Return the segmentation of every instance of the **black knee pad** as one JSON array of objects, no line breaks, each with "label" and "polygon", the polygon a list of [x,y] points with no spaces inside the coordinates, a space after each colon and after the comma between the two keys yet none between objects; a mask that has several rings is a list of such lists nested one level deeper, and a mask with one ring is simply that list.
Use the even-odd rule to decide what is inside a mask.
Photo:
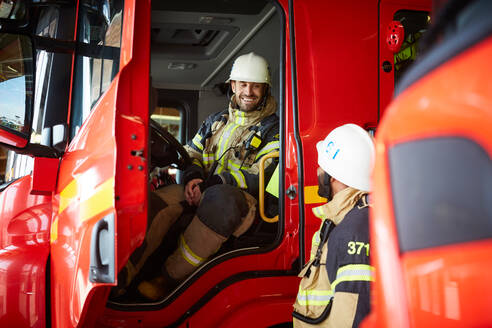
[{"label": "black knee pad", "polygon": [[241,222],[241,218],[245,216],[249,212],[248,204],[245,197],[240,189],[230,185],[224,184],[218,184],[210,187],[206,189],[199,205],[196,213],[199,219],[209,228],[220,235],[228,238],[237,228]]}]

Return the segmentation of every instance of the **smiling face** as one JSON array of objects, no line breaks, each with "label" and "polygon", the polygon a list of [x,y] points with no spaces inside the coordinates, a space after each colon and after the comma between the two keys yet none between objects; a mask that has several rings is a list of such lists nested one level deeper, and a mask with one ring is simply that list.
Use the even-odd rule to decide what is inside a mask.
[{"label": "smiling face", "polygon": [[246,112],[251,111],[256,109],[262,100],[266,90],[266,84],[264,83],[237,81],[231,81],[231,86],[234,93],[236,104],[238,105],[239,109]]}]

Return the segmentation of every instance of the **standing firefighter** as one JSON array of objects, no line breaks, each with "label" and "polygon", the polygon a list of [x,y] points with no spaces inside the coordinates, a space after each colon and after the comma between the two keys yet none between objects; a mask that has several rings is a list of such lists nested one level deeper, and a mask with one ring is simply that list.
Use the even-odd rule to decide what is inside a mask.
[{"label": "standing firefighter", "polygon": [[329,202],[312,210],[322,221],[320,230],[313,235],[311,258],[300,274],[302,278],[294,308],[294,327],[310,327],[317,325],[324,327],[357,327],[363,318],[369,311],[369,283],[373,278],[373,269],[369,264],[368,199],[370,174],[375,154],[373,141],[365,130],[354,124],[346,124],[331,131],[325,139],[317,143],[318,161],[318,192],[320,196],[327,198]]},{"label": "standing firefighter", "polygon": [[[183,175],[184,185],[172,185],[156,191],[160,210],[153,218],[142,246],[135,251],[119,276],[119,291],[124,290],[128,286],[142,268],[146,260],[158,247],[171,227],[184,212],[193,212],[193,218],[179,238],[177,249],[166,259],[161,275],[150,281],[144,281],[138,285],[138,292],[149,299],[156,300],[164,296],[171,288],[184,279],[218,251],[223,243],[231,236],[238,237],[250,228],[256,215],[256,208],[258,189],[259,159],[265,155],[279,149],[278,130],[278,117],[276,113],[276,103],[270,92],[270,78],[268,64],[264,58],[253,53],[249,53],[238,57],[234,62],[229,79],[233,93],[229,104],[229,108],[210,116],[205,120],[195,136],[185,147],[192,160],[192,165],[186,169]],[[266,163],[267,175],[271,174],[275,166],[270,158]]]}]

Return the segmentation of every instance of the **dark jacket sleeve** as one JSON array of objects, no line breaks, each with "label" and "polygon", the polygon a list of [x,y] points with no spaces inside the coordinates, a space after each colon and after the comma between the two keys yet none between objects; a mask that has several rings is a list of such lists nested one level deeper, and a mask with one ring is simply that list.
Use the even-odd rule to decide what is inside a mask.
[{"label": "dark jacket sleeve", "polygon": [[370,282],[373,278],[373,269],[370,265],[369,258],[370,246],[369,242],[368,211],[368,207],[359,209],[357,204],[351,211],[349,211],[344,219],[333,231],[328,240],[328,256],[326,265],[329,278],[335,293],[335,299],[337,296],[337,292],[353,293],[358,295],[357,307],[353,323],[353,327],[358,327],[363,318],[370,312]]},{"label": "dark jacket sleeve", "polygon": [[192,164],[186,168],[183,174],[183,184],[185,185],[191,180],[197,178],[205,179],[204,165],[202,161],[202,156],[206,141],[212,134],[212,126],[215,121],[220,120],[223,115],[228,112],[227,110],[210,115],[210,116],[203,122],[198,131],[192,139],[188,141],[185,147],[192,161]]}]

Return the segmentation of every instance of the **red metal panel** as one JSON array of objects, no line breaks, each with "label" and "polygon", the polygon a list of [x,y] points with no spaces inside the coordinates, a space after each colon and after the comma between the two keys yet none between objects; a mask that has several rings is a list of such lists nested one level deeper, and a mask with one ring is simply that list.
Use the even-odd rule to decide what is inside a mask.
[{"label": "red metal panel", "polygon": [[45,280],[47,259],[49,254],[49,232],[51,217],[51,197],[31,195],[31,176],[26,176],[13,183],[0,193],[0,327],[45,327],[46,323],[45,306],[45,292],[46,284]]},{"label": "red metal panel", "polygon": [[4,143],[12,146],[20,148],[24,148],[27,144],[27,139],[25,139],[12,133],[0,129],[0,143]]},{"label": "red metal panel", "polygon": [[[55,327],[67,327],[76,326],[83,316],[85,301],[91,290],[95,285],[89,282],[90,244],[92,227],[103,216],[114,211],[114,180],[116,156],[114,130],[114,106],[116,95],[116,87],[118,80],[117,76],[107,91],[82,127],[62,159],[60,167],[60,178],[55,198],[56,213],[54,220],[51,237],[52,293],[52,303],[53,323]],[[104,183],[109,183],[108,189],[112,196],[104,198],[104,204],[98,203],[99,193]],[[102,210],[97,210],[96,206],[103,206]]]},{"label": "red metal panel", "polygon": [[[298,288],[299,279],[294,276],[286,276],[282,277],[273,277],[242,280],[223,289],[188,319],[180,324],[184,327],[264,327],[292,320],[291,315],[292,307]],[[105,314],[97,323],[97,327],[163,327],[173,324],[191,306],[178,306],[172,304],[170,309],[157,310],[150,312],[124,312],[107,309]],[[202,294],[195,294],[194,303],[201,298]],[[174,303],[180,303],[179,299]],[[174,313],[177,309],[180,313]]]},{"label": "red metal panel", "polygon": [[[294,2],[298,99],[300,131],[304,151],[305,186],[317,185],[316,173],[317,161],[315,143],[322,139],[335,127],[345,123],[355,123],[364,127],[377,125],[378,99],[378,69],[377,65],[378,29],[378,2],[365,0],[349,1],[329,1],[303,0]],[[309,256],[312,235],[319,228],[320,222],[311,212],[312,205],[307,205],[306,210],[306,257]]]},{"label": "red metal panel", "polygon": [[[374,205],[371,217],[372,258],[376,267],[375,293],[373,293],[373,322],[378,327],[402,327],[445,324],[449,326],[450,319],[459,320],[460,324],[481,326],[487,319],[490,325],[490,289],[489,279],[485,273],[491,265],[485,252],[490,252],[490,242],[463,245],[409,253],[402,257],[399,253],[393,210],[387,156],[389,147],[402,142],[439,136],[462,136],[474,140],[492,157],[491,102],[492,86],[489,82],[492,71],[492,65],[484,65],[492,55],[492,39],[491,37],[442,65],[417,82],[398,97],[389,108],[380,126],[377,138],[377,155],[374,176]],[[430,313],[420,295],[425,295],[426,301],[432,300]],[[422,286],[431,275],[432,279],[429,288]],[[443,297],[447,290],[455,295]],[[425,265],[433,270],[421,270]],[[454,310],[448,312],[444,311],[450,307]],[[483,259],[480,266],[479,255]]]},{"label": "red metal panel", "polygon": [[492,240],[470,243],[408,253],[402,257],[403,271],[407,289],[410,318],[412,327],[436,326],[455,327],[461,327],[465,325],[469,327],[488,327],[492,322],[492,313],[489,308],[492,301],[492,289],[489,283],[492,264],[489,258],[492,253]]},{"label": "red metal panel", "polygon": [[34,163],[32,177],[32,186],[31,193],[36,194],[43,194],[50,195],[54,192],[57,181],[57,175],[58,171],[59,159],[57,158],[52,158],[34,157]]}]

